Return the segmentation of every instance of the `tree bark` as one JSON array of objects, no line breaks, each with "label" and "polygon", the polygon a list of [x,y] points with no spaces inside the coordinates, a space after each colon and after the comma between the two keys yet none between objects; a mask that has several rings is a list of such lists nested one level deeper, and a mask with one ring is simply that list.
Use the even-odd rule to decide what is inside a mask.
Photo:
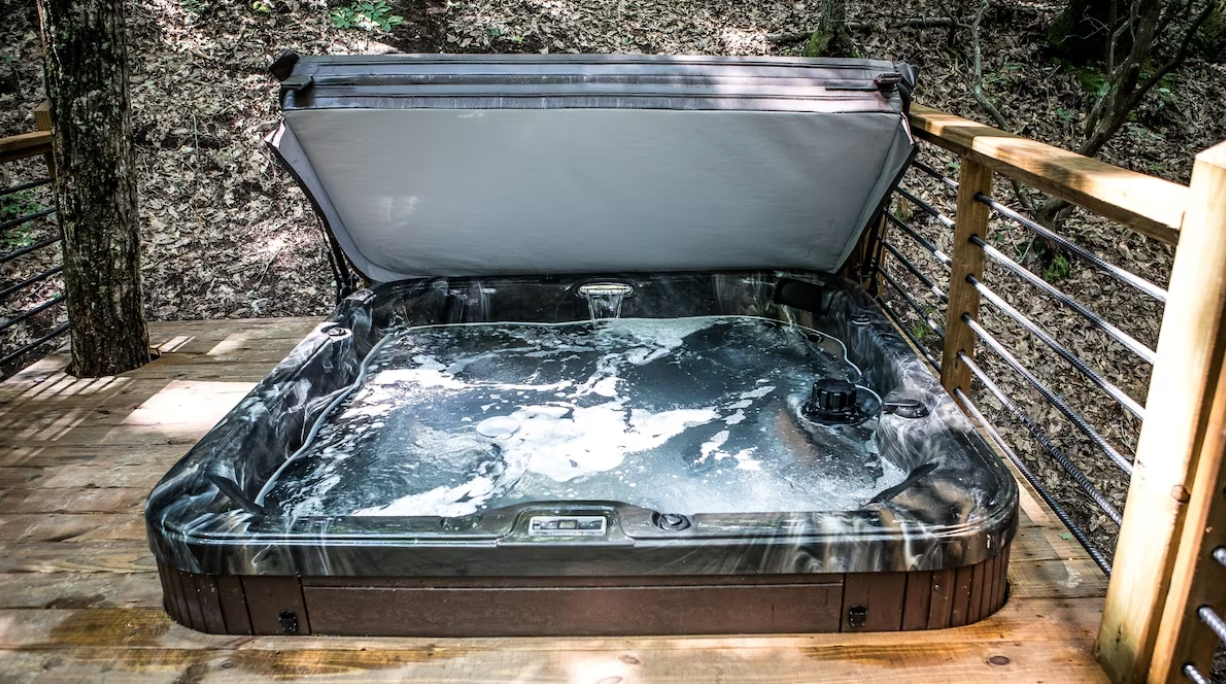
[{"label": "tree bark", "polygon": [[848,29],[846,0],[821,0],[821,15],[818,28],[811,35],[801,54],[807,57],[842,56],[850,49],[847,33]]},{"label": "tree bark", "polygon": [[137,200],[129,100],[124,6],[122,0],[37,0],[45,58],[45,73],[53,127],[58,221],[64,233],[63,252],[65,296],[71,329],[72,373],[82,377],[111,375],[141,366],[150,359],[140,276]]},{"label": "tree bark", "polygon": [[[1115,0],[1069,0],[1054,20],[1048,33],[1048,41],[1056,54],[1077,64],[1084,64],[1106,58],[1117,20],[1118,10]],[[1123,3],[1126,14],[1128,3]]]}]

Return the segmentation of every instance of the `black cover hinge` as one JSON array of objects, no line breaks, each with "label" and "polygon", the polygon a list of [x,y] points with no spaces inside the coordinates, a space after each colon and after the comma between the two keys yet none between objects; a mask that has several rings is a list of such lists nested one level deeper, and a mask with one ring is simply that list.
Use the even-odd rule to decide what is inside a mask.
[{"label": "black cover hinge", "polygon": [[292,75],[280,81],[280,88],[282,92],[288,91],[292,91],[296,92],[305,90],[309,88],[313,85],[313,77],[309,75]]},{"label": "black cover hinge", "polygon": [[888,72],[880,74],[874,78],[874,84],[879,90],[886,91],[894,90],[903,80],[902,74],[897,72]]},{"label": "black cover hinge", "polygon": [[296,64],[299,60],[299,56],[291,50],[285,50],[269,65],[269,72],[279,81],[283,81],[290,77]]}]

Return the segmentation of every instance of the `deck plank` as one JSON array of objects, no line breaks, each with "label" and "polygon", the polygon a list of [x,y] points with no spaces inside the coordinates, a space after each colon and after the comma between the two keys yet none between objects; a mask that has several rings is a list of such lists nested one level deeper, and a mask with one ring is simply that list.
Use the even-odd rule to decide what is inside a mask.
[{"label": "deck plank", "polygon": [[1071,681],[1093,683],[1106,682],[1094,661],[1083,657],[1077,647],[1062,643],[949,643],[938,648],[913,644],[897,644],[743,647],[737,643],[682,650],[617,648],[618,643],[604,643],[586,650],[526,650],[514,641],[479,650],[444,653],[425,644],[416,648],[357,651],[301,650],[285,643],[282,650],[241,649],[213,651],[87,648],[14,652],[12,663],[0,659],[0,680],[17,683],[52,681],[109,684],[158,684],[189,681],[204,684],[256,683],[293,681],[360,682],[411,682],[461,684],[503,684],[507,682],[537,682],[549,684],[602,684],[651,682],[661,684],[692,684],[715,681],[754,684],[859,684],[871,680],[977,684],[986,682],[1051,684],[1055,672]]},{"label": "deck plank", "polygon": [[952,629],[916,632],[720,637],[581,639],[403,639],[209,636],[172,623],[161,609],[162,591],[144,535],[142,505],[151,485],[320,320],[316,319],[163,322],[152,327],[152,340],[166,352],[160,361],[116,379],[83,381],[63,375],[64,355],[49,357],[0,385],[0,681],[17,683],[42,681],[162,683],[280,682],[304,678],[334,682],[667,682],[857,682],[884,677],[899,682],[1106,682],[1091,654],[1106,585],[1103,575],[1030,489],[1022,485],[1023,511],[1009,569],[1010,599],[999,613],[982,622]]}]

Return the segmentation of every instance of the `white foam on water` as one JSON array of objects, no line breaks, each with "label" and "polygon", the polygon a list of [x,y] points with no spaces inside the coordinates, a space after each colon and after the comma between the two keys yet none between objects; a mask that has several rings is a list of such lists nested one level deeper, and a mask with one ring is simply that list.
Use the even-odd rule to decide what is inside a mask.
[{"label": "white foam on water", "polygon": [[466,388],[467,384],[448,374],[444,368],[417,367],[381,370],[368,379],[367,383],[371,385],[409,384],[425,388],[462,389]]},{"label": "white foam on water", "polygon": [[719,449],[730,437],[730,432],[727,430],[722,430],[714,435],[711,439],[703,444],[700,448],[701,457],[698,459],[698,463],[704,463],[713,453],[718,461],[728,456]]},{"label": "white foam on water", "polygon": [[[776,388],[774,385],[767,385],[740,393],[739,397],[743,400],[750,399],[756,399],[761,398],[773,392]],[[762,384],[760,380],[758,384]]]},{"label": "white foam on water", "polygon": [[744,470],[761,470],[761,465],[760,461],[754,460],[751,455],[757,450],[757,447],[750,447],[752,448],[743,449],[732,455],[738,463],[737,468]]},{"label": "white foam on water", "polygon": [[540,474],[559,482],[564,482],[617,468],[629,454],[655,448],[690,427],[716,419],[718,415],[714,409],[683,409],[654,413],[628,410],[619,402],[612,401],[589,407],[525,406],[510,416],[521,424],[518,433],[496,441],[508,461],[526,463],[528,472]]},{"label": "white foam on water", "polygon": [[471,515],[477,512],[481,506],[494,492],[494,482],[486,477],[477,477],[467,482],[453,487],[441,486],[422,493],[404,496],[384,506],[363,508],[352,512],[353,516],[425,516],[458,517]]},{"label": "white foam on water", "polygon": [[[465,515],[519,501],[573,499],[619,500],[657,510],[685,513],[855,509],[876,492],[905,478],[905,474],[864,447],[872,429],[816,432],[796,423],[794,405],[816,375],[842,372],[844,359],[829,357],[828,344],[806,347],[795,329],[747,317],[700,317],[673,319],[618,319],[589,324],[467,324],[407,329],[370,359],[367,382],[343,402],[320,431],[307,474],[295,476],[305,486],[281,499],[302,515]],[[716,325],[726,328],[687,346],[685,338]],[[867,458],[880,462],[877,478],[856,467]]]}]

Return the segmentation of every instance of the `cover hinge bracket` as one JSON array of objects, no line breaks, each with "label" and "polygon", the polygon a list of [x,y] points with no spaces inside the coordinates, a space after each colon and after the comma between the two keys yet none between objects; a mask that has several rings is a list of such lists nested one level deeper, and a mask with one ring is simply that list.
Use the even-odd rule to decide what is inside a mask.
[{"label": "cover hinge bracket", "polygon": [[313,77],[310,75],[292,75],[280,81],[280,88],[282,92],[287,91],[292,91],[297,92],[305,90],[309,88],[313,85]]}]

